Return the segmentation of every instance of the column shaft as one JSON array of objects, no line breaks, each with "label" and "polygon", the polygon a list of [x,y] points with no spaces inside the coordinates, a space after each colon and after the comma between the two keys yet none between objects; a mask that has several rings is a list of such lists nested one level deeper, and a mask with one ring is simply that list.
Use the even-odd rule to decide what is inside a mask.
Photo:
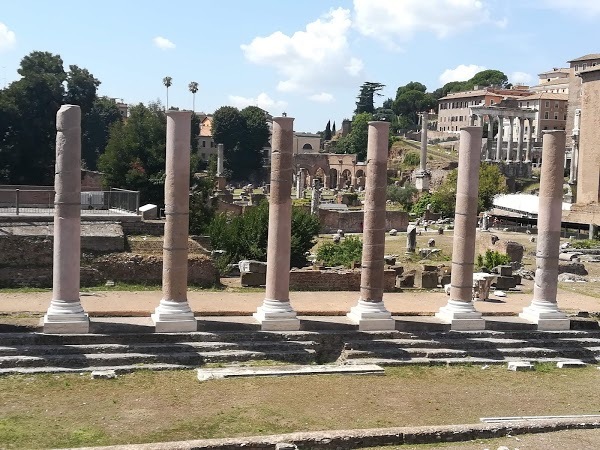
[{"label": "column shaft", "polygon": [[518,118],[519,124],[519,130],[516,155],[516,160],[517,162],[521,162],[522,158],[522,154],[524,137],[524,118],[520,117]]},{"label": "column shaft", "polygon": [[196,331],[197,327],[196,321],[187,300],[188,254],[189,212],[190,150],[191,118],[191,111],[167,111],[166,147],[165,211],[166,218],[163,249],[163,272],[162,276],[163,296],[152,317],[158,332]]},{"label": "column shaft", "polygon": [[512,158],[513,140],[513,139],[514,117],[509,117],[509,126],[507,143],[507,147],[506,162],[510,162]]},{"label": "column shaft", "polygon": [[525,162],[531,162],[531,153],[532,143],[533,127],[535,122],[533,118],[529,118],[528,121],[529,126],[528,127],[527,142],[526,147]]},{"label": "column shaft", "polygon": [[488,116],[488,125],[487,146],[487,159],[488,161],[493,159],[493,127],[494,121],[493,116],[489,115]]},{"label": "column shaft", "polygon": [[368,134],[367,171],[365,191],[364,212],[363,249],[361,268],[361,275],[360,298],[357,306],[353,307],[348,315],[351,321],[359,325],[359,330],[390,330],[395,328],[395,322],[383,304],[385,236],[386,217],[385,210],[386,202],[387,166],[389,134],[389,122],[375,121],[369,123]]},{"label": "column shaft", "polygon": [[455,225],[453,243],[450,297],[448,304],[435,315],[445,322],[449,322],[454,330],[463,330],[484,329],[485,325],[480,313],[476,312],[472,303],[473,281],[473,273],[475,249],[480,159],[479,151],[482,135],[482,127],[466,127],[461,130],[455,216]]},{"label": "column shaft", "polygon": [[421,136],[420,159],[420,170],[422,173],[427,171],[426,165],[427,161],[427,147],[428,139],[427,135],[428,129],[428,112],[422,112]]},{"label": "column shaft", "polygon": [[292,184],[293,118],[287,117],[275,117],[273,121],[273,125],[269,213],[267,256],[266,289],[264,303],[253,316],[261,323],[262,330],[299,330],[300,323],[289,301],[289,279],[291,248],[291,221],[292,207],[291,192]]},{"label": "column shaft", "polygon": [[497,138],[496,157],[496,161],[501,161],[502,154],[503,138],[503,120],[504,120],[503,116],[498,116],[498,131]]},{"label": "column shaft", "polygon": [[87,333],[89,329],[89,320],[81,305],[79,296],[80,280],[80,241],[81,229],[80,225],[81,203],[81,113],[79,105],[64,105],[58,111],[56,121],[56,146],[53,248],[53,288],[52,299],[47,313],[44,317],[44,333]]},{"label": "column shaft", "polygon": [[536,269],[532,304],[523,311],[520,316],[537,324],[540,330],[570,329],[570,321],[557,308],[558,269],[560,246],[562,204],[563,192],[563,174],[566,136],[564,130],[543,131],[543,140],[542,157],[544,162],[541,167],[539,199],[539,209],[537,222],[538,230],[538,238],[536,252]]}]

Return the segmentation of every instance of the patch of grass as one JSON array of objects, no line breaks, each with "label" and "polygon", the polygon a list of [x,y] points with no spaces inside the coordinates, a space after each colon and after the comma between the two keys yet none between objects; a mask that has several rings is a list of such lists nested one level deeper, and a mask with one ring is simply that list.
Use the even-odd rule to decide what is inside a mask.
[{"label": "patch of grass", "polygon": [[265,377],[197,381],[195,371],[148,372],[144,371],[123,375],[113,380],[95,380],[76,374],[0,377],[0,390],[3,396],[0,406],[0,442],[10,448],[40,448],[89,445],[101,445],[225,437],[315,430],[477,423],[480,417],[499,416],[584,414],[598,413],[600,393],[590,387],[600,383],[600,372],[594,366],[567,372],[552,368],[530,372],[510,372],[503,366],[493,366],[483,372],[478,366],[402,367],[386,369],[386,376],[346,376],[332,375],[271,378]]}]

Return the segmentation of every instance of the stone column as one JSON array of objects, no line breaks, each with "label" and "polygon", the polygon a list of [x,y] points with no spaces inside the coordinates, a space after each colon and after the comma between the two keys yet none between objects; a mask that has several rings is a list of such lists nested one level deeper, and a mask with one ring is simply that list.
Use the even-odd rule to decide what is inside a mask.
[{"label": "stone column", "polygon": [[289,117],[275,117],[273,123],[271,173],[271,191],[269,203],[269,214],[267,260],[266,287],[265,298],[262,305],[253,316],[261,324],[262,331],[296,331],[300,329],[300,322],[289,301],[289,285],[292,202],[291,198],[292,176],[293,124],[294,119]]},{"label": "stone column", "polygon": [[425,192],[429,191],[429,187],[430,175],[427,171],[427,150],[428,136],[427,138],[428,130],[428,112],[422,112],[421,129],[421,135],[420,158],[420,168],[416,175],[416,180],[415,182],[417,190],[421,192]]},{"label": "stone column", "polygon": [[581,109],[576,109],[574,119],[574,125],[572,133],[572,146],[570,167],[570,171],[569,184],[574,185],[577,181],[578,160],[579,146],[579,128],[581,113]]},{"label": "stone column", "polygon": [[217,190],[220,194],[225,191],[226,183],[226,179],[224,175],[224,144],[217,144],[217,167],[216,172]]},{"label": "stone column", "polygon": [[529,118],[528,121],[529,126],[528,127],[527,141],[525,158],[525,162],[531,162],[532,137],[534,122],[534,118]]},{"label": "stone column", "polygon": [[498,130],[497,139],[496,156],[495,160],[497,161],[501,161],[502,157],[503,135],[503,123],[504,117],[500,115],[499,117],[498,115]]},{"label": "stone column", "polygon": [[543,131],[543,142],[542,153],[543,163],[541,167],[539,199],[539,209],[537,222],[538,236],[536,251],[536,268],[532,303],[522,311],[520,317],[537,324],[539,330],[570,330],[570,321],[565,314],[559,311],[557,304],[558,270],[560,248],[561,220],[562,211],[564,158],[566,138],[564,130]]},{"label": "stone column", "polygon": [[485,160],[489,161],[493,159],[493,126],[494,120],[493,116],[489,115],[488,116],[488,126],[487,147],[488,151],[487,152],[487,159]]},{"label": "stone column", "polygon": [[353,307],[348,315],[349,320],[358,325],[360,331],[370,331],[391,330],[395,329],[395,322],[383,304],[385,227],[386,223],[385,210],[386,202],[387,168],[389,129],[389,122],[377,121],[369,122],[368,134],[366,192],[364,207],[363,251],[362,255],[360,295],[357,306]]},{"label": "stone column", "polygon": [[506,163],[511,162],[512,157],[513,141],[513,139],[514,117],[509,117],[509,126],[507,144],[507,148]]},{"label": "stone column", "polygon": [[480,163],[479,152],[482,135],[482,127],[466,127],[461,129],[457,186],[452,262],[450,297],[448,304],[440,309],[436,315],[443,323],[451,323],[451,330],[485,330],[485,324],[480,313],[475,310],[472,299],[473,287],[473,274],[477,219],[479,172]]},{"label": "stone column", "polygon": [[519,124],[519,130],[516,155],[516,159],[517,163],[522,161],[522,156],[524,132],[524,120],[523,116],[518,118]]},{"label": "stone column", "polygon": [[159,305],[151,316],[154,323],[156,332],[174,332],[197,331],[197,323],[187,301],[189,211],[190,151],[191,111],[167,111],[166,148],[165,211],[166,220],[164,233],[163,256],[163,273],[162,277],[163,295]]},{"label": "stone column", "polygon": [[89,333],[89,319],[82,307],[79,296],[80,280],[80,241],[81,229],[80,225],[81,203],[81,114],[80,107],[75,105],[62,105],[57,114],[56,121],[57,134],[56,139],[55,187],[53,246],[53,293],[49,308],[43,319],[44,333],[69,334]]},{"label": "stone column", "polygon": [[304,182],[303,175],[304,169],[300,168],[296,176],[296,198],[299,199],[303,198]]}]

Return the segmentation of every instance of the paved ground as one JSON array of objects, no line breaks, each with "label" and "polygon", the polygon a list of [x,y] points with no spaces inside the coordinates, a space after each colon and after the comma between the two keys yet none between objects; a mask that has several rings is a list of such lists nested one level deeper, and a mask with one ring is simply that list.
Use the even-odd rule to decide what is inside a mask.
[{"label": "paved ground", "polygon": [[[145,316],[154,311],[161,298],[161,291],[103,291],[82,293],[81,299],[83,307],[91,316]],[[224,316],[240,316],[253,314],[264,299],[264,292],[190,291],[187,296],[192,310],[199,315]],[[299,315],[323,315],[327,316],[344,315],[358,302],[358,292],[340,291],[321,292],[290,292],[290,298],[292,305]],[[386,308],[395,315],[432,315],[447,303],[448,298],[440,289],[436,292],[412,290],[401,292],[383,294]],[[531,303],[532,296],[531,292],[532,282],[527,281],[523,288],[526,293],[510,292],[506,298],[491,297],[489,301],[475,301],[476,309],[486,315],[516,315]],[[32,312],[41,314],[47,310],[52,295],[49,291],[34,293],[0,293],[0,313]],[[559,290],[558,297],[559,307],[564,311],[574,313],[581,311],[600,312],[600,299],[567,291]]]}]

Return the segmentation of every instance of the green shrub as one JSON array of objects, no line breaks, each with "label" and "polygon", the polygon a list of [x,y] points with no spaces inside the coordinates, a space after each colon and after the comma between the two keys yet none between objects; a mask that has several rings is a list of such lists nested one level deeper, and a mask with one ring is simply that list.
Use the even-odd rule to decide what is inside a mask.
[{"label": "green shrub", "polygon": [[418,200],[418,201],[413,204],[411,209],[411,213],[415,214],[418,218],[419,217],[423,216],[427,208],[427,205],[431,203],[431,194],[427,193],[424,193]]},{"label": "green shrub", "polygon": [[572,247],[576,249],[588,249],[600,247],[600,241],[596,240],[591,240],[587,239],[589,240],[581,240],[573,241],[571,244]]},{"label": "green shrub", "polygon": [[494,251],[487,249],[484,255],[479,254],[477,257],[477,265],[480,267],[484,267],[490,270],[500,265],[505,265],[511,263],[510,258],[508,255],[501,253],[497,251]]},{"label": "green shrub", "polygon": [[402,187],[394,185],[387,185],[386,195],[387,199],[393,202],[398,203],[402,206],[404,210],[408,211],[412,207],[413,199],[417,192],[416,188],[411,185],[407,185],[406,187]]},{"label": "green shrub", "polygon": [[[209,227],[209,233],[213,249],[223,250],[225,252],[217,261],[217,266],[222,269],[228,264],[244,259],[252,259],[266,262],[267,251],[268,223],[269,206],[267,201],[262,201],[258,206],[249,208],[242,215],[232,216],[222,213],[215,216]],[[306,254],[315,244],[314,237],[318,234],[320,226],[318,217],[313,216],[301,209],[293,208],[292,213],[291,255],[290,262],[292,267],[302,267],[307,264]]]},{"label": "green shrub", "polygon": [[362,241],[357,236],[348,236],[339,243],[329,242],[323,243],[317,250],[317,260],[328,266],[340,266],[351,267],[353,262],[357,262],[361,261],[362,255]]},{"label": "green shrub", "polygon": [[403,165],[407,167],[414,167],[419,166],[420,162],[420,157],[419,153],[415,152],[409,152],[407,153],[406,153],[403,159]]}]

